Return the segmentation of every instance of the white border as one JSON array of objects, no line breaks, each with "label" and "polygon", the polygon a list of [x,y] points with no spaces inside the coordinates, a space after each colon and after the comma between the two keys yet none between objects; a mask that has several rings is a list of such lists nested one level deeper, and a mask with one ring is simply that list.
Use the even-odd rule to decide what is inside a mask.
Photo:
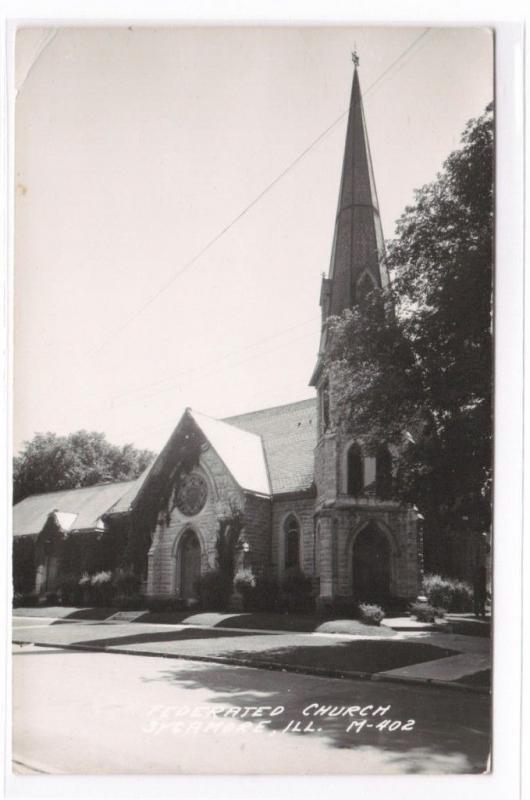
[{"label": "white border", "polygon": [[[430,800],[480,796],[481,800],[519,798],[519,712],[521,696],[522,436],[523,358],[523,139],[524,135],[523,82],[523,4],[491,2],[461,2],[443,10],[438,2],[432,14],[424,3],[401,0],[326,0],[258,0],[251,2],[217,0],[129,2],[125,4],[116,0],[67,0],[19,2],[8,0],[2,23],[2,76],[5,87],[6,73],[6,31],[12,34],[15,23],[111,25],[139,21],[143,24],[237,23],[326,24],[341,22],[350,24],[487,25],[495,28],[497,51],[497,211],[496,316],[496,385],[495,584],[494,769],[490,776],[437,776],[269,777],[140,777],[83,777],[14,777],[6,769],[5,790],[9,797],[127,797],[131,796],[197,798],[316,796],[332,791],[361,798],[404,797],[424,800],[427,792]],[[7,424],[2,427],[3,484],[2,509],[7,520],[10,479],[11,399],[7,400]],[[10,272],[3,286],[5,295],[12,287],[12,191],[4,196],[3,230],[10,232],[3,251],[9,253]],[[2,163],[7,186],[13,186],[12,95],[3,107],[10,134]],[[12,340],[10,293],[7,301],[8,343]],[[7,387],[12,378],[11,352],[8,348]],[[4,631],[9,631],[10,611],[5,607]],[[1,675],[9,671],[8,645]],[[9,735],[5,747],[6,764],[10,758]],[[4,695],[9,706],[10,694]]]}]

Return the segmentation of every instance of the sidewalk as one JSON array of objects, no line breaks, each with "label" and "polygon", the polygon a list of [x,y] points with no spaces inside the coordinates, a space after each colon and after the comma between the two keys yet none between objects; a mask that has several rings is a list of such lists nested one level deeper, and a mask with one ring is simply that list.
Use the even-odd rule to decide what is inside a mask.
[{"label": "sidewalk", "polygon": [[[43,612],[54,613],[59,609],[42,609],[15,609],[13,619],[13,641],[18,644],[32,644],[84,650],[167,657],[289,671],[338,678],[358,678],[442,685],[484,693],[488,692],[490,661],[490,642],[485,638],[425,630],[397,631],[387,627],[366,626],[354,620],[340,620],[323,622],[310,632],[245,627],[255,622],[258,615],[205,613],[182,615],[182,621],[176,624],[145,622],[145,612],[125,612],[109,615],[103,620],[78,619],[81,612],[61,608],[61,617],[46,617]],[[281,616],[267,621],[278,626]]]}]

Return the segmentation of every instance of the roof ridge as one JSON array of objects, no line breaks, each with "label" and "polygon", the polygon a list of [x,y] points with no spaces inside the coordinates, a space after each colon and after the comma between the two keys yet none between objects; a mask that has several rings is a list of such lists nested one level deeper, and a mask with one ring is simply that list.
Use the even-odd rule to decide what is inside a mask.
[{"label": "roof ridge", "polygon": [[77,487],[51,489],[45,492],[34,493],[27,496],[18,502],[22,502],[26,499],[45,496],[47,495],[75,491],[79,491],[99,488],[103,486],[112,486],[129,483],[133,483],[139,478],[130,478],[130,479],[119,481],[109,481]]},{"label": "roof ridge", "polygon": [[242,417],[249,416],[253,414],[265,413],[279,409],[301,405],[305,403],[313,403],[317,400],[316,396],[311,398],[307,398],[302,400],[294,401],[264,408],[257,409],[253,411],[244,412],[226,417],[219,418],[219,421],[226,422],[230,420]]}]

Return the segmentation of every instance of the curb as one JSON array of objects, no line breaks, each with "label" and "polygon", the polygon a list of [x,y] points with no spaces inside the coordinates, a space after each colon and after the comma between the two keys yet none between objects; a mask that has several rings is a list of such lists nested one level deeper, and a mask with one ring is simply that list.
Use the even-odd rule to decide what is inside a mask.
[{"label": "curb", "polygon": [[381,682],[408,684],[424,687],[448,688],[454,690],[483,695],[492,695],[490,689],[486,687],[473,686],[460,683],[442,681],[434,679],[408,678],[404,676],[392,676],[381,673],[373,673],[358,671],[347,671],[266,661],[231,657],[191,655],[187,654],[149,652],[117,647],[109,648],[98,647],[79,644],[54,644],[22,641],[13,639],[13,643],[21,646],[31,644],[38,647],[52,647],[58,649],[160,658],[176,659],[208,663],[214,663],[226,666],[238,666],[248,668],[290,673],[344,680],[369,680]]}]

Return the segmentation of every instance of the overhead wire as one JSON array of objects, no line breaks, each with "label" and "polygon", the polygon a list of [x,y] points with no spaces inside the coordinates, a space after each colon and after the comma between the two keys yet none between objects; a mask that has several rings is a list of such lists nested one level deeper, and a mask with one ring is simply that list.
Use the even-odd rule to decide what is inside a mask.
[{"label": "overhead wire", "polygon": [[[241,211],[226,225],[211,238],[200,250],[179,269],[170,276],[151,297],[146,300],[142,305],[105,339],[92,353],[94,355],[102,351],[108,343],[121,334],[139,316],[157,300],[177,279],[187,271],[218,241],[258,203],[321,141],[347,116],[349,109],[346,109],[328,126]],[[431,28],[427,28],[412,41],[405,49],[364,92],[364,98],[397,66],[415,46],[430,33]]]}]

